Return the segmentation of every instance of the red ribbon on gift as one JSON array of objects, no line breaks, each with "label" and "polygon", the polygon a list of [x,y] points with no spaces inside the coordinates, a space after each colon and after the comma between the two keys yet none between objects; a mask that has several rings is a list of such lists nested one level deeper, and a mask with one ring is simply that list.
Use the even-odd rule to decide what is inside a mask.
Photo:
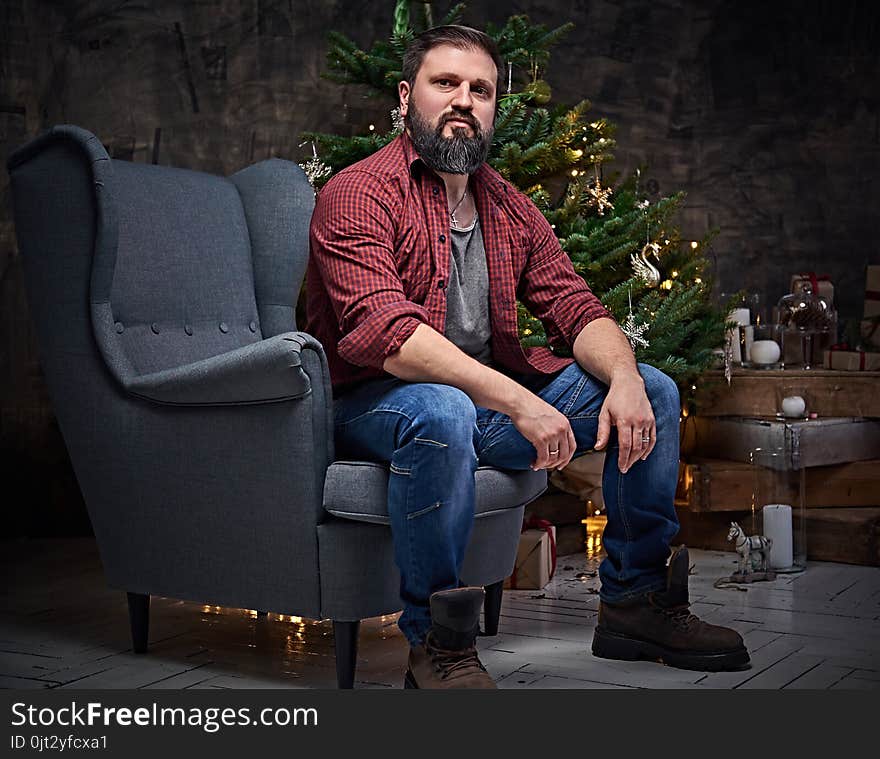
[{"label": "red ribbon on gift", "polygon": [[[521,532],[531,529],[535,529],[544,530],[548,535],[550,544],[551,556],[551,568],[550,575],[551,579],[555,572],[557,557],[556,544],[552,528],[552,523],[547,520],[533,516],[528,519],[523,521]],[[511,589],[517,589],[517,571],[515,566],[513,572],[510,578],[510,585]]]},{"label": "red ribbon on gift", "polygon": [[819,294],[819,290],[818,281],[831,281],[831,277],[827,274],[818,275],[814,272],[810,271],[798,274],[799,277],[805,279],[809,279],[812,287],[812,292],[817,295]]},{"label": "red ribbon on gift", "polygon": [[547,520],[539,518],[535,516],[532,516],[523,522],[522,532],[528,529],[542,529],[548,534],[551,552],[551,567],[550,576],[553,576],[556,567],[557,553],[555,540],[552,528],[552,523]]},{"label": "red ribbon on gift", "polygon": [[[861,371],[865,370],[866,364],[866,351],[858,351],[851,349],[847,342],[842,343],[838,343],[830,346],[829,351],[832,355],[836,351],[856,352],[859,354],[860,362],[859,370]],[[833,359],[831,359],[830,364],[833,368]]]}]

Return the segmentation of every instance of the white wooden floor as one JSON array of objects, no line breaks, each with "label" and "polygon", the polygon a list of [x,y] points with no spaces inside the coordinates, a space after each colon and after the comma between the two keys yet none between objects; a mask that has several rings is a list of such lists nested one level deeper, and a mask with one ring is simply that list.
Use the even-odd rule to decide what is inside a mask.
[{"label": "white wooden floor", "polygon": [[[691,596],[693,611],[709,621],[732,626],[743,634],[752,656],[752,669],[733,673],[688,672],[649,662],[626,663],[596,659],[588,652],[598,605],[596,571],[601,554],[560,556],[556,576],[543,591],[506,591],[499,636],[479,639],[480,656],[501,688],[743,688],[880,689],[880,568],[812,562],[806,572],[748,586],[747,590],[714,588],[712,583],[735,570],[735,554],[692,550]],[[214,607],[162,598],[152,600],[149,654],[132,654],[125,595],[106,589],[94,540],[78,539],[7,541],[2,544],[5,584],[0,599],[0,688],[335,688],[332,624],[270,614],[261,619],[252,611]],[[407,648],[393,616],[367,620],[362,624],[356,687],[401,687]]]}]

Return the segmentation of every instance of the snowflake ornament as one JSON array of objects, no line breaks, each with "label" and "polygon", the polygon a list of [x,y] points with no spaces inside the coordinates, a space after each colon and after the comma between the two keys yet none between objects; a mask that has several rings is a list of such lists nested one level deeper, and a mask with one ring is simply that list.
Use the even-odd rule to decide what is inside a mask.
[{"label": "snowflake ornament", "polygon": [[631,311],[620,328],[629,340],[634,351],[638,345],[644,348],[649,348],[649,341],[643,337],[644,333],[649,329],[649,325],[645,323],[637,323],[634,315]]},{"label": "snowflake ornament", "polygon": [[318,157],[316,148],[314,143],[312,143],[313,156],[308,161],[298,164],[305,174],[310,184],[315,188],[318,181],[328,176],[332,173],[332,169],[327,165]]},{"label": "snowflake ornament", "polygon": [[592,203],[595,204],[598,215],[603,216],[606,209],[613,210],[614,206],[610,199],[613,192],[612,188],[602,186],[599,177],[597,176],[593,185],[587,188],[587,192],[591,199]]}]

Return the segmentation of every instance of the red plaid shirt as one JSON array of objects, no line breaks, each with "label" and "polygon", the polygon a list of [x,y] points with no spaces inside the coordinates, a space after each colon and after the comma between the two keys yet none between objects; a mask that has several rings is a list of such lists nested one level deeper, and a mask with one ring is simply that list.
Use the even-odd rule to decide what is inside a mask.
[{"label": "red plaid shirt", "polygon": [[[321,341],[327,355],[333,387],[338,391],[371,378],[390,376],[381,369],[386,358],[400,348],[422,322],[443,334],[446,316],[445,290],[450,268],[450,228],[445,186],[440,178],[422,163],[405,133],[378,152],[336,174],[319,193],[310,228],[310,255],[307,279],[307,331]],[[500,369],[529,374],[552,374],[573,362],[543,347],[522,349],[518,337],[516,303],[519,298],[543,324],[551,346],[572,346],[581,329],[595,318],[612,317],[573,268],[546,219],[532,202],[485,163],[472,176],[470,185],[479,215],[489,276],[492,361]]]}]

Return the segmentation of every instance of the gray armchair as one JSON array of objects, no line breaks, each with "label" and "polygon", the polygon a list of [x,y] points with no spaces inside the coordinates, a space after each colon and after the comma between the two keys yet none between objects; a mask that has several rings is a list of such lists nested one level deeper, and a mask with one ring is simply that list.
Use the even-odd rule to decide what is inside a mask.
[{"label": "gray armchair", "polygon": [[[353,687],[360,619],[399,610],[399,586],[386,510],[387,469],[371,462],[334,462],[331,389],[322,346],[295,326],[295,307],[308,256],[308,225],[314,201],[312,188],[297,165],[277,158],[260,162],[226,178],[187,170],[111,160],[97,137],[79,127],[55,126],[9,157],[16,232],[50,397],[88,509],[109,586],[128,592],[134,651],[147,649],[150,594],[334,621],[338,686]],[[484,632],[497,633],[502,581],[512,571],[525,504],[545,490],[545,473],[510,473],[482,467],[477,473],[478,515],[462,573],[465,582],[487,586]]]}]

